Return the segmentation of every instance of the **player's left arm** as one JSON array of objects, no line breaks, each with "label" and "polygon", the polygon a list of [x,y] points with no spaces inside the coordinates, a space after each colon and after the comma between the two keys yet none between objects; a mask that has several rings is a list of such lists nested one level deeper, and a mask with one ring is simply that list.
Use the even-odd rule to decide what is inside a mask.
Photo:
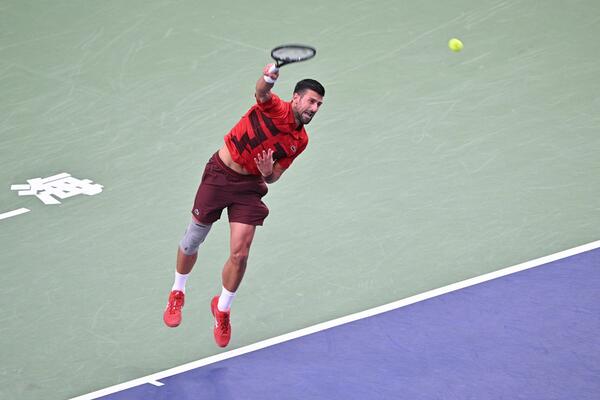
[{"label": "player's left arm", "polygon": [[258,169],[262,176],[265,182],[269,184],[276,182],[281,176],[286,169],[281,166],[277,161],[273,162],[273,152],[270,148],[266,151],[263,151],[257,155],[254,159]]},{"label": "player's left arm", "polygon": [[283,168],[277,161],[273,164],[273,169],[271,175],[264,178],[265,182],[269,183],[270,184],[276,182],[286,170],[287,169]]}]

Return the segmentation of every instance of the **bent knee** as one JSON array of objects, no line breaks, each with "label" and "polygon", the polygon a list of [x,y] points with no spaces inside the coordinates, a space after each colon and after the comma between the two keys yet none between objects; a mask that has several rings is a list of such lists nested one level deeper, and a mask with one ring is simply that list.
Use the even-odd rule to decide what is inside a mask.
[{"label": "bent knee", "polygon": [[179,246],[182,252],[187,255],[193,255],[197,253],[199,247],[204,241],[209,232],[212,225],[210,224],[206,225],[193,222],[192,221],[187,228],[183,237],[180,242]]},{"label": "bent knee", "polygon": [[230,255],[230,259],[231,263],[238,267],[245,267],[247,263],[248,256],[248,252],[232,252]]}]

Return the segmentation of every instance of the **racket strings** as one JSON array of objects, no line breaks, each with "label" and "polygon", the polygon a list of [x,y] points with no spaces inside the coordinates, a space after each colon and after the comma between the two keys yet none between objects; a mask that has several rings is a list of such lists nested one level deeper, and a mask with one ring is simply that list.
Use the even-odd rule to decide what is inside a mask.
[{"label": "racket strings", "polygon": [[314,49],[303,47],[284,47],[273,51],[272,56],[277,59],[286,61],[299,60],[303,60],[312,57],[315,53]]}]

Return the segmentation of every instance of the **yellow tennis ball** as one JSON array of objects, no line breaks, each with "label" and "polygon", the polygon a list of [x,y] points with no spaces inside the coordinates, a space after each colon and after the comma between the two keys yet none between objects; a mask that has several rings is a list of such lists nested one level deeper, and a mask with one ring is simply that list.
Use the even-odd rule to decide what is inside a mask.
[{"label": "yellow tennis ball", "polygon": [[453,38],[449,40],[448,45],[448,46],[452,51],[457,52],[461,51],[463,47],[463,43],[458,39],[457,38]]}]

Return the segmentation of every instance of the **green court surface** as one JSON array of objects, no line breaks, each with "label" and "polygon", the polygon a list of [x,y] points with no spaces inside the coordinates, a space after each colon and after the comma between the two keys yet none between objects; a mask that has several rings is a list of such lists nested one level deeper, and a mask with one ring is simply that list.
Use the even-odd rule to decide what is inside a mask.
[{"label": "green court surface", "polygon": [[[189,281],[183,324],[175,330],[164,327],[161,316],[172,282],[177,245],[188,222],[194,195],[207,159],[222,145],[222,138],[252,104],[254,85],[269,57],[270,48],[283,43],[309,43],[319,50],[313,61],[284,67],[274,91],[289,99],[295,82],[310,76],[326,86],[325,104],[309,126],[310,146],[271,189],[265,200],[272,212],[254,239],[247,274],[234,304],[232,349],[599,239],[600,199],[600,3],[596,1],[307,1],[303,2],[111,1],[1,1],[0,10],[0,214],[26,207],[30,212],[0,219],[0,399],[65,399],[221,352],[213,343],[209,301],[220,289],[220,271],[229,251],[226,217],[216,224],[199,253],[199,261]],[[101,194],[73,196],[49,206],[34,196],[20,196],[11,187],[62,173],[103,186]],[[464,41],[463,52],[451,53],[446,43],[454,36]]]}]

